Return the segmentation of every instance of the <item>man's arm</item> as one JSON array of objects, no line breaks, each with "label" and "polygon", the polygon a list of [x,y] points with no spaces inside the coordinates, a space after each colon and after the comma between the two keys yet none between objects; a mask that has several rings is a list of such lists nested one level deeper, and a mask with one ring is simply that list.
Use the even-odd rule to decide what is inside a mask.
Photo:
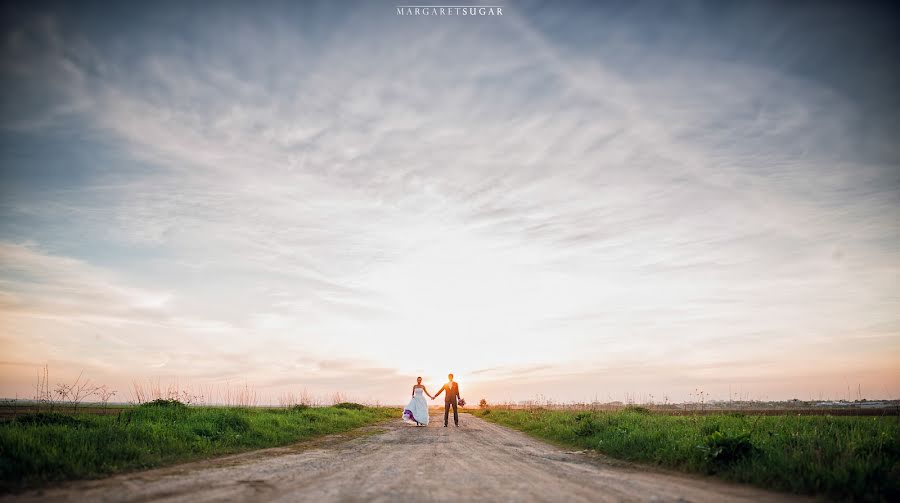
[{"label": "man's arm", "polygon": [[[446,386],[445,384],[433,397],[433,399],[435,399],[445,390]],[[449,395],[449,390],[448,393]]]},{"label": "man's arm", "polygon": [[459,390],[459,386],[457,383],[456,388],[456,394],[457,398],[461,398],[461,396]]}]

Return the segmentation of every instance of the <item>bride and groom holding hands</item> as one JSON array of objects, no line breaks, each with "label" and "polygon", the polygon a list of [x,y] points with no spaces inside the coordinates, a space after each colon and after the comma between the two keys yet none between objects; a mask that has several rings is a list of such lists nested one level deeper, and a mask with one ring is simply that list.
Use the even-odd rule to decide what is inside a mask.
[{"label": "bride and groom holding hands", "polygon": [[453,374],[448,374],[448,382],[432,397],[422,383],[422,377],[417,377],[417,384],[412,387],[412,398],[403,413],[403,419],[407,422],[416,424],[416,426],[427,426],[429,421],[428,406],[424,396],[426,395],[432,399],[436,399],[440,394],[445,392],[444,423],[444,427],[448,427],[449,411],[452,405],[455,426],[459,426],[457,405],[464,406],[466,402],[460,397],[458,384],[453,379]]}]

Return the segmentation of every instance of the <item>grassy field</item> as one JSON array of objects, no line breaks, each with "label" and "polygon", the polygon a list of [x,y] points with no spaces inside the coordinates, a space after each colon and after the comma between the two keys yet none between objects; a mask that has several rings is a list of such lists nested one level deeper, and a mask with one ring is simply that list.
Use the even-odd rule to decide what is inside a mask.
[{"label": "grassy field", "polygon": [[542,410],[481,410],[473,413],[487,420],[523,431],[537,437],[570,446],[593,449],[615,458],[658,465],[690,472],[714,474],[725,479],[801,494],[823,495],[833,499],[859,501],[900,501],[900,421],[895,417],[761,416],[749,416],[736,413],[715,415],[681,416],[655,414],[641,408],[626,411],[608,412]]},{"label": "grassy field", "polygon": [[188,407],[175,402],[160,402],[126,409],[114,416],[93,414],[21,414],[14,420],[0,423],[0,487],[5,490],[34,486],[53,481],[99,477],[123,471],[148,468],[172,463],[252,449],[277,446],[332,433],[342,432],[399,415],[396,409],[362,407],[355,404],[341,404],[335,407],[278,409],[246,409],[203,407]]}]

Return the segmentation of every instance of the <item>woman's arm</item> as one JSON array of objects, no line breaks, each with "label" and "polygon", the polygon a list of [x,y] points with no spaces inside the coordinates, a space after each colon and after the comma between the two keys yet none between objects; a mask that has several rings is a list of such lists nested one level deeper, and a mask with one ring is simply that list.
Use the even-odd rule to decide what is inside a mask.
[{"label": "woman's arm", "polygon": [[412,388],[411,396],[415,396],[415,391],[416,387],[415,384]]},{"label": "woman's arm", "polygon": [[428,392],[426,387],[423,384],[422,389],[423,387],[423,392],[428,396],[430,397],[428,398],[434,399],[434,397]]}]

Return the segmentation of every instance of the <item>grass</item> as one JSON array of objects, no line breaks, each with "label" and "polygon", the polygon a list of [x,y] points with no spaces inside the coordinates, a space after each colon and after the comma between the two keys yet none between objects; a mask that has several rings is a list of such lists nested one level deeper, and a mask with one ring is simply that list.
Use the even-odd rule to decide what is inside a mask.
[{"label": "grass", "polygon": [[763,487],[801,494],[822,495],[834,499],[856,501],[900,501],[900,423],[896,417],[762,416],[746,416],[739,413],[697,416],[657,415],[644,408],[616,412],[600,412],[541,410],[482,410],[473,413],[487,420],[523,431],[534,436],[566,445],[595,450],[619,459],[653,464],[684,471],[712,474],[728,480],[749,483]]},{"label": "grass", "polygon": [[343,405],[339,407],[276,409],[249,409],[202,407],[188,407],[177,402],[157,401],[123,411],[118,415],[40,413],[21,415],[13,421],[0,423],[0,485],[4,490],[19,489],[55,481],[101,477],[118,472],[155,467],[178,462],[260,448],[279,446],[328,434],[342,432],[397,416],[398,412],[393,409]]}]

